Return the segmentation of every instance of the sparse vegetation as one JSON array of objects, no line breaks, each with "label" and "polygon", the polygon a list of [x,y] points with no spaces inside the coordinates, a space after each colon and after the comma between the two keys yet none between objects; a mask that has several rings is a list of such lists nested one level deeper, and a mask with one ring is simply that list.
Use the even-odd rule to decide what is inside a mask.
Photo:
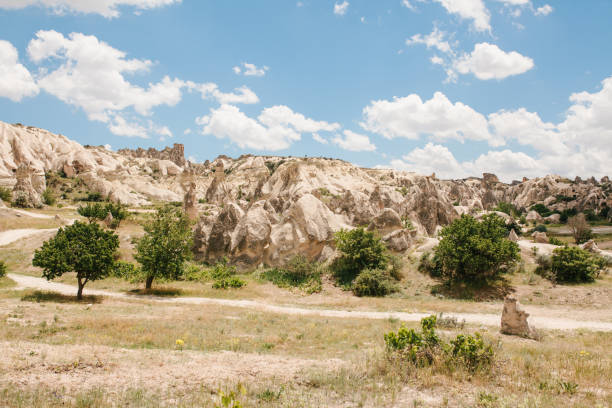
[{"label": "sparse vegetation", "polygon": [[592,230],[587,222],[584,214],[581,213],[568,219],[567,224],[570,229],[572,235],[576,244],[581,244],[591,239],[592,235]]},{"label": "sparse vegetation", "polygon": [[296,255],[287,262],[284,267],[267,269],[260,274],[261,278],[269,281],[280,287],[295,287],[303,289],[307,293],[321,292],[321,266],[316,263],[310,262],[307,258],[302,255]]},{"label": "sparse vegetation", "polygon": [[46,188],[42,195],[42,199],[44,204],[50,206],[54,205],[56,202],[56,198],[52,190],[48,188]]},{"label": "sparse vegetation", "polygon": [[522,214],[521,213],[513,204],[506,202],[501,201],[494,209],[493,207],[493,211],[497,211],[505,213],[513,217],[518,217]]},{"label": "sparse vegetation", "polygon": [[1,200],[6,203],[10,203],[12,198],[12,191],[9,189],[4,187],[0,187],[0,200]]},{"label": "sparse vegetation", "polygon": [[551,260],[550,269],[553,278],[556,282],[571,283],[593,282],[607,265],[606,260],[599,256],[592,254],[587,251],[577,247],[572,247],[566,246],[554,250]]},{"label": "sparse vegetation", "polygon": [[5,277],[7,273],[7,267],[4,261],[0,260],[0,279]]}]

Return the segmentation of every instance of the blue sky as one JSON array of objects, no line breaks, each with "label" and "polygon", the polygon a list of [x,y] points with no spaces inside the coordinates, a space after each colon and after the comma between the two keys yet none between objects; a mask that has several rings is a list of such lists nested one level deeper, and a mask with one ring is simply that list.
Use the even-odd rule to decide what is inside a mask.
[{"label": "blue sky", "polygon": [[120,147],[161,147],[174,143],[185,143],[187,154],[199,162],[223,154],[238,156],[243,153],[338,157],[360,165],[389,167],[452,178],[496,172],[505,180],[554,173],[572,177],[610,174],[612,167],[612,3],[608,0],[571,1],[511,0],[301,0],[250,1],[244,0],[0,0],[0,121],[40,126],[86,144]]}]

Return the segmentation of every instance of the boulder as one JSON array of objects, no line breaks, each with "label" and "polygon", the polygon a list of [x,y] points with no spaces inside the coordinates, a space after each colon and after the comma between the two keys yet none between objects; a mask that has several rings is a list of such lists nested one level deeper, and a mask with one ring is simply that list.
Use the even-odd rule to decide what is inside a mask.
[{"label": "boulder", "polygon": [[548,221],[550,223],[557,224],[561,222],[561,215],[556,213],[544,218],[544,221]]},{"label": "boulder", "polygon": [[403,228],[401,219],[397,212],[389,208],[385,208],[379,215],[375,217],[369,225],[367,230],[377,230],[382,234],[386,234],[391,231],[395,231]]},{"label": "boulder", "polygon": [[580,246],[581,248],[590,252],[599,254],[601,251],[598,247],[594,240],[590,240]]},{"label": "boulder", "polygon": [[73,178],[76,174],[75,168],[67,163],[66,162],[63,166],[63,171],[67,178]]},{"label": "boulder", "polygon": [[533,211],[529,211],[526,217],[527,222],[542,222],[543,220],[542,216],[537,212],[532,210]]},{"label": "boulder", "polygon": [[113,213],[109,212],[108,213],[104,220],[105,225],[110,228],[112,224],[114,219],[112,214]]},{"label": "boulder", "polygon": [[545,232],[541,232],[535,231],[532,235],[533,238],[535,243],[541,243],[548,244],[549,242],[549,240]]},{"label": "boulder", "polygon": [[504,305],[501,320],[501,333],[510,335],[514,335],[529,338],[535,338],[535,331],[529,326],[528,319],[529,315],[522,307],[518,300],[512,296],[507,296],[504,301]]},{"label": "boulder", "polygon": [[382,239],[385,243],[388,249],[397,252],[402,252],[406,250],[410,247],[411,243],[410,231],[401,229],[400,230],[396,230],[382,237]]},{"label": "boulder", "polygon": [[509,234],[508,237],[509,240],[513,242],[518,242],[519,240],[519,238],[514,229],[512,229]]}]

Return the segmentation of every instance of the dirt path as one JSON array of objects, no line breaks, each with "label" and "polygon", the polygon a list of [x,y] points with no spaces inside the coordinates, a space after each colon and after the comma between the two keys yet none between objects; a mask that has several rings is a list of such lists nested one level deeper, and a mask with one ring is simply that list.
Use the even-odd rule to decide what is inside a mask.
[{"label": "dirt path", "polygon": [[12,209],[13,212],[19,214],[27,216],[34,218],[43,219],[52,219],[55,217],[52,215],[43,214],[22,210],[16,209]]},{"label": "dirt path", "polygon": [[[123,293],[85,289],[83,294],[134,300],[144,300],[171,303],[220,305],[290,315],[313,316],[340,318],[384,319],[394,318],[404,321],[417,321],[436,312],[435,311],[424,313],[390,312],[356,311],[325,309],[308,309],[289,306],[283,306],[250,300],[235,300],[195,297],[165,298],[153,296],[131,295]],[[547,316],[541,309],[534,313],[529,317],[530,324],[537,328],[546,329],[568,330],[585,329],[612,332],[612,323],[600,321],[577,320]],[[47,291],[52,291],[68,295],[73,295],[77,292],[75,286],[46,281],[45,279],[22,275],[10,274],[8,276],[17,283],[19,288],[30,288]],[[449,317],[455,317],[460,320],[464,320],[469,324],[496,326],[500,325],[501,309],[499,314],[459,313],[444,313]]]},{"label": "dirt path", "polygon": [[16,241],[36,234],[48,232],[52,232],[57,231],[57,228],[53,229],[21,229],[11,230],[0,232],[0,246],[8,245]]}]

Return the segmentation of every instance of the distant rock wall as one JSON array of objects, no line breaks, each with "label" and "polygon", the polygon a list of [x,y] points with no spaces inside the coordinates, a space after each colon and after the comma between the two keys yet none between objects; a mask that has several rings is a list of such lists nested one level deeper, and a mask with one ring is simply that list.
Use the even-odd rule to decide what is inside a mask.
[{"label": "distant rock wall", "polygon": [[176,143],[171,147],[167,147],[162,150],[158,150],[153,148],[146,149],[138,148],[134,150],[130,149],[121,149],[116,152],[127,157],[167,160],[174,162],[179,167],[185,166],[186,162],[184,154],[184,145]]}]

